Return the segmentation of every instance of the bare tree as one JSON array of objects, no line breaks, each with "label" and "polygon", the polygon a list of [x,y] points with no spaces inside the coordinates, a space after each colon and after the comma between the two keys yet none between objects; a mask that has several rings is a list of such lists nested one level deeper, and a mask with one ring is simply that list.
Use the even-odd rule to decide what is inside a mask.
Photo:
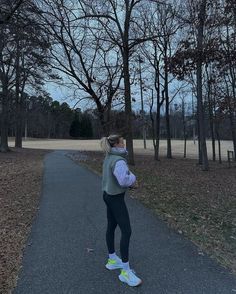
[{"label": "bare tree", "polygon": [[199,137],[201,149],[202,161],[202,169],[206,172],[209,168],[206,143],[205,125],[204,110],[203,106],[202,85],[202,71],[203,59],[204,33],[204,29],[206,20],[206,16],[207,0],[202,0],[199,9],[198,13],[197,36],[197,54],[198,52],[197,63],[196,75],[197,81],[197,102],[198,108],[199,130]]},{"label": "bare tree", "polygon": [[223,11],[227,13],[224,18],[223,27],[221,24],[220,35],[221,45],[223,48],[223,53],[220,60],[219,65],[221,69],[221,74],[224,78],[226,91],[225,99],[227,106],[229,117],[233,142],[235,159],[236,161],[236,64],[235,60],[236,46],[236,39],[235,35],[236,31],[236,5],[234,1],[229,0],[224,2]]},{"label": "bare tree", "polygon": [[106,34],[106,40],[108,40],[119,48],[122,57],[124,80],[124,95],[125,103],[126,125],[126,142],[129,153],[129,163],[134,164],[133,144],[132,123],[131,89],[130,74],[130,57],[134,51],[134,50],[137,45],[153,38],[146,31],[146,24],[140,24],[141,17],[139,16],[147,9],[145,3],[139,0],[128,0],[118,1],[110,0],[105,3],[102,1],[91,2],[85,1],[80,1],[82,7],[85,14],[85,17],[95,19],[101,24]]},{"label": "bare tree", "polygon": [[163,36],[158,39],[157,42],[159,49],[162,52],[163,56],[164,69],[163,73],[164,87],[163,92],[165,100],[165,114],[166,122],[167,144],[167,158],[172,158],[171,141],[171,137],[170,114],[170,104],[172,99],[170,97],[169,84],[170,86],[169,65],[169,61],[173,53],[173,36],[175,36],[179,29],[179,24],[177,24],[176,19],[177,10],[170,4],[158,5],[158,12],[160,16],[160,20],[159,27],[160,35]]},{"label": "bare tree", "polygon": [[51,50],[53,61],[52,67],[61,72],[64,79],[69,80],[69,84],[79,91],[84,99],[88,99],[94,102],[98,111],[104,135],[108,135],[110,126],[109,121],[109,115],[113,100],[117,98],[123,73],[122,72],[120,53],[109,43],[104,40],[103,35],[98,29],[96,20],[90,20],[85,16],[82,8],[76,3],[72,3],[69,1],[43,1],[45,12],[43,15],[43,19],[47,26],[47,28],[55,45]]},{"label": "bare tree", "polygon": [[[142,46],[141,50],[141,54],[144,55],[149,67],[151,66],[151,70],[148,71],[152,74],[151,81],[149,81],[149,87],[152,92],[150,102],[150,108],[149,112],[152,126],[152,135],[154,150],[154,156],[155,160],[159,160],[159,153],[160,131],[161,108],[165,100],[164,93],[162,89],[163,85],[161,83],[161,78],[163,77],[161,73],[161,64],[162,54],[159,49],[156,40],[151,41],[153,42],[148,42]],[[153,112],[156,112],[154,117]]]},{"label": "bare tree", "polygon": [[[175,50],[177,41],[176,37],[181,25],[176,18],[178,11],[178,3],[173,4],[172,1],[161,2],[161,1],[152,1],[152,6],[147,13],[152,16],[150,17],[144,14],[143,17],[148,20],[147,25],[147,30],[149,31],[149,35],[155,36],[152,40],[142,45],[142,53],[150,64],[153,71],[153,75],[152,79],[156,94],[156,110],[154,150],[155,150],[155,159],[159,160],[159,147],[160,125],[160,113],[162,105],[165,103],[165,113],[167,140],[167,157],[172,158],[171,145],[170,116],[169,111],[170,105],[177,93],[173,94],[171,98],[170,89],[170,85],[175,79],[170,74],[170,63],[169,61]],[[151,102],[151,107],[153,110],[153,102]],[[152,121],[154,119],[151,115]]]},{"label": "bare tree", "polygon": [[196,86],[197,108],[198,133],[199,143],[199,161],[202,165],[202,170],[208,170],[209,167],[206,144],[206,136],[205,123],[203,99],[203,72],[202,68],[207,58],[205,31],[207,15],[207,0],[204,0],[197,2],[190,0],[185,1],[185,8],[182,15],[178,15],[178,18],[185,24],[186,28],[184,32],[184,37],[175,55],[172,59],[172,72],[181,79],[184,79],[187,75],[194,84],[195,77],[194,73],[196,72]]},{"label": "bare tree", "polygon": [[206,88],[208,106],[209,120],[210,128],[212,143],[212,160],[215,161],[216,159],[215,140],[215,135],[214,116],[214,101],[212,96],[213,94],[213,89],[212,89],[214,81],[212,70],[211,67],[209,70],[209,66],[206,62],[205,70],[207,79],[206,81],[207,89]]}]

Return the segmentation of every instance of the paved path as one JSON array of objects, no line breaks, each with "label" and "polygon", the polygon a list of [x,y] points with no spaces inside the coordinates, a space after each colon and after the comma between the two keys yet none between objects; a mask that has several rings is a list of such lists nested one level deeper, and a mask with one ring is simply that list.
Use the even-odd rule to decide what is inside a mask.
[{"label": "paved path", "polygon": [[[167,228],[166,224],[159,220],[147,209],[135,200],[126,197],[133,230],[130,247],[130,260],[131,264],[144,282],[142,286],[137,288],[131,288],[121,283],[118,279],[119,271],[108,272],[104,266],[107,255],[105,243],[106,213],[101,193],[100,177],[74,163],[66,156],[64,151],[56,151],[47,155],[45,161],[45,169],[41,202],[39,212],[33,225],[23,258],[23,266],[16,290],[13,294],[101,294],[135,293],[154,294],[227,294],[236,293],[236,278],[206,256],[199,255],[197,247],[180,235]],[[119,240],[120,234],[117,230],[116,245],[119,249]],[[87,250],[89,248],[95,251]]]}]

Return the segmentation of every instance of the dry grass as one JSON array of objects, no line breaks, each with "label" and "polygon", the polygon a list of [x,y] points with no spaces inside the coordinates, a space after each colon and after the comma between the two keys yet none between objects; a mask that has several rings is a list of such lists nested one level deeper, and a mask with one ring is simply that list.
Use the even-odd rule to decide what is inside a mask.
[{"label": "dry grass", "polygon": [[[34,139],[30,138],[23,142],[23,147],[26,148],[46,149],[55,150],[55,149],[62,150],[71,150],[100,151],[100,140],[90,140],[52,139]],[[152,140],[147,140],[147,149],[143,149],[143,141],[138,139],[133,140],[134,150],[136,154],[143,154],[152,155],[154,151],[153,150],[153,145]],[[183,157],[184,144],[183,140],[172,140],[171,143],[173,156],[178,157]],[[196,140],[195,145],[192,140],[187,140],[187,158],[198,158],[198,144]],[[233,150],[233,141],[221,141],[222,159],[227,161],[227,150]],[[160,153],[162,156],[166,156],[167,144],[166,140],[160,140]],[[212,157],[212,150],[211,141],[207,139],[207,145],[208,155],[211,160]],[[12,139],[9,144],[14,147],[14,142]],[[218,146],[216,143],[216,152],[218,158]]]},{"label": "dry grass", "polygon": [[[136,156],[136,165],[130,169],[138,176],[139,188],[132,193],[131,196],[138,199],[149,208],[154,210],[157,215],[168,223],[168,225],[186,236],[190,239],[204,251],[217,260],[224,266],[230,268],[236,275],[236,167],[228,168],[226,163],[221,165],[211,162],[210,167],[210,171],[204,173],[194,160],[174,159],[170,160],[163,158],[158,162],[153,160],[152,156],[142,155]],[[103,155],[101,152],[83,152],[83,156],[79,153],[72,153],[71,156],[74,160],[83,164],[101,174]]]},{"label": "dry grass", "polygon": [[11,290],[16,284],[17,275],[20,267],[22,256],[22,251],[31,227],[32,222],[37,210],[40,195],[42,178],[43,164],[43,158],[47,151],[24,149],[22,150],[13,148],[11,152],[7,153],[0,153],[0,293],[4,294],[11,293]]}]

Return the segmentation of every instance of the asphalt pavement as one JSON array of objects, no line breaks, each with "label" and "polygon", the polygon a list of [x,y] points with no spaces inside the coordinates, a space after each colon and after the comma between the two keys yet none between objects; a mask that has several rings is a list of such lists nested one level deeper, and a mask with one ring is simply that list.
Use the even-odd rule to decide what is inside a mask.
[{"label": "asphalt pavement", "polygon": [[[105,267],[107,256],[107,250],[105,241],[106,221],[106,208],[102,198],[101,185],[101,178],[97,175],[75,163],[66,156],[66,151],[55,151],[45,156],[43,185],[40,206],[24,251],[23,262],[17,286],[13,294],[112,294],[125,293],[164,294],[236,294],[236,277],[202,252],[191,242],[182,235],[168,228],[166,223],[160,220],[149,210],[136,200],[126,195],[126,201],[130,215],[132,230],[130,246],[130,264],[143,281],[142,287],[132,288],[120,282],[118,278],[119,270],[109,272]],[[117,227],[116,238],[116,248],[119,255],[119,246],[120,232]]]}]

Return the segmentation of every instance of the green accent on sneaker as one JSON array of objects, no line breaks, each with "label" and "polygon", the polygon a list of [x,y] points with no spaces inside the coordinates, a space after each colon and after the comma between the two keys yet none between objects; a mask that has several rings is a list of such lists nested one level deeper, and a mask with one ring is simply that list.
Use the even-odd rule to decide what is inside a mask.
[{"label": "green accent on sneaker", "polygon": [[113,265],[117,263],[117,261],[113,259],[108,259],[108,263],[109,265]]},{"label": "green accent on sneaker", "polygon": [[128,275],[127,271],[123,270],[121,270],[121,274],[124,278],[128,279]]}]

